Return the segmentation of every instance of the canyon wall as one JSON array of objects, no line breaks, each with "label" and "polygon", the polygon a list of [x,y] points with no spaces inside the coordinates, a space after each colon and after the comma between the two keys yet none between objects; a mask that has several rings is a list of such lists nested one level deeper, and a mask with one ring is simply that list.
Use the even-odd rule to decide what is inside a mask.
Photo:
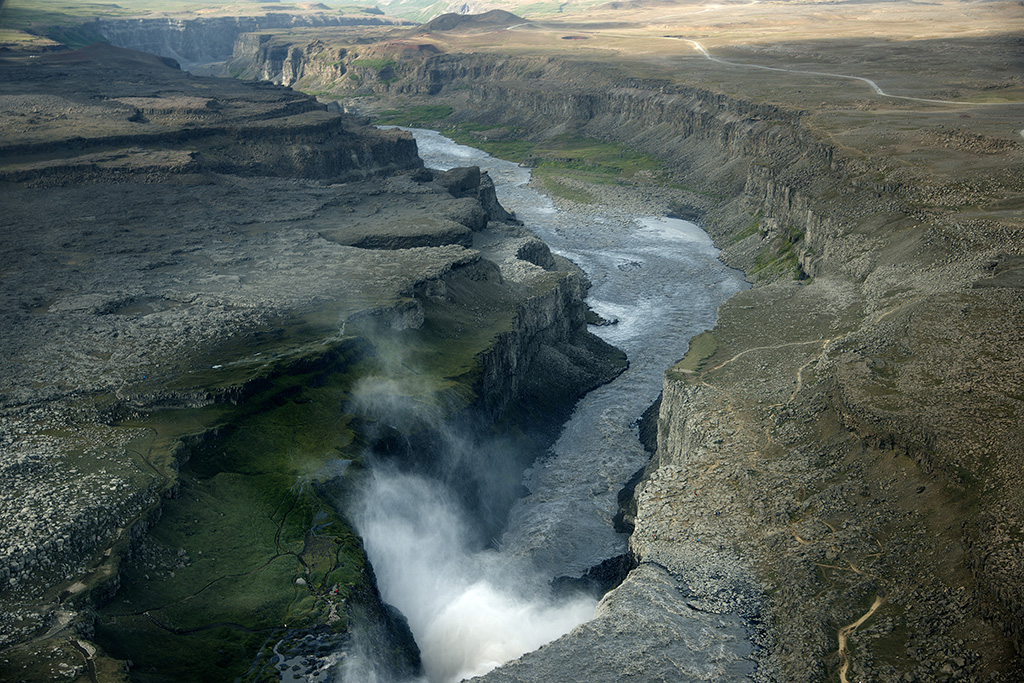
[{"label": "canyon wall", "polygon": [[322,13],[291,14],[282,12],[265,14],[260,16],[185,18],[98,19],[83,25],[82,29],[102,36],[113,45],[151,53],[175,59],[186,64],[224,61],[231,56],[235,41],[239,34],[271,29],[283,29],[311,27],[368,26],[392,25],[394,21],[383,17],[361,16],[339,16]]},{"label": "canyon wall", "polygon": [[[761,625],[759,664],[763,677],[815,681],[834,674],[922,681],[944,676],[1012,676],[1018,671],[1024,626],[1020,610],[1024,547],[1015,531],[1024,520],[1021,491],[1019,371],[1011,363],[1024,318],[1021,290],[1008,273],[1020,272],[1020,221],[1004,213],[972,214],[976,203],[1010,201],[1021,189],[1015,174],[988,174],[984,193],[924,164],[895,162],[890,156],[838,148],[799,111],[745,100],[669,79],[633,79],[627,69],[569,58],[421,54],[394,62],[372,89],[392,107],[407,99],[451,104],[454,119],[518,130],[518,136],[539,138],[567,133],[623,143],[663,159],[680,183],[697,191],[682,192],[678,204],[699,214],[729,263],[744,269],[757,286],[724,306],[718,323],[666,377],[657,455],[637,491],[638,513],[632,547],[640,563],[661,566],[709,600],[715,595],[760,594],[757,609],[727,599],[715,609],[738,609]],[[1007,165],[1022,157],[1020,141],[996,141]],[[345,93],[344,83],[313,80],[301,87]],[[523,661],[564,656],[553,646]],[[847,638],[856,638],[857,656],[851,656]]]}]

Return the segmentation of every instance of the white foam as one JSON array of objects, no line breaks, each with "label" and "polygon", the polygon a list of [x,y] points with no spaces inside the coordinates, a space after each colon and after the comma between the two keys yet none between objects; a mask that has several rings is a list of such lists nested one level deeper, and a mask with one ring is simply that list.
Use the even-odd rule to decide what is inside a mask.
[{"label": "white foam", "polygon": [[476,547],[458,502],[439,483],[411,474],[379,469],[374,472],[353,518],[375,569],[382,597],[405,615],[420,649],[425,672],[430,683],[456,683],[464,678],[479,675],[555,639],[593,617],[596,600],[583,596],[556,603],[551,597],[547,581],[527,565],[517,564],[491,550]]},{"label": "white foam", "polygon": [[665,217],[642,217],[637,219],[641,225],[640,232],[652,233],[662,240],[667,240],[675,242],[683,242],[697,244],[713,248],[713,243],[710,237],[694,223],[680,219]]}]

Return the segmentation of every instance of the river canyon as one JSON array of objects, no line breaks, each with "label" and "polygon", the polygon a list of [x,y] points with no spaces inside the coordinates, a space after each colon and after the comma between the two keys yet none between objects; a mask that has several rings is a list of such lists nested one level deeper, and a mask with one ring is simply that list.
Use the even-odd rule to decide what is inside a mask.
[{"label": "river canyon", "polygon": [[[431,681],[447,682],[482,673],[556,638],[592,617],[599,593],[594,589],[554,601],[548,596],[552,580],[577,579],[608,561],[628,562],[626,537],[615,525],[621,487],[649,460],[636,431],[640,416],[659,396],[663,371],[685,353],[685,340],[713,326],[718,305],[744,286],[740,275],[717,262],[717,250],[695,225],[676,219],[597,210],[557,211],[550,200],[528,186],[530,170],[451,142],[432,131],[413,131],[426,166],[443,170],[467,165],[478,166],[494,178],[498,200],[557,252],[581,266],[592,284],[587,302],[608,324],[595,328],[600,336],[626,352],[631,366],[609,383],[592,391],[578,404],[551,451],[531,467],[522,483],[523,495],[513,502],[508,523],[490,543],[472,542],[479,512],[464,510],[444,484],[395,471],[379,471],[351,514],[367,547],[384,599],[405,613],[420,646],[426,674]],[[493,469],[491,453],[448,453],[445,457],[476,461],[481,469]],[[751,648],[741,636],[731,661],[748,659]],[[521,490],[513,474],[495,485]],[[446,451],[459,451],[458,439]]]},{"label": "river canyon", "polygon": [[[92,19],[79,32],[34,23],[29,44],[3,53],[4,345],[3,657],[3,680],[452,680],[483,673],[482,680],[1016,681],[1021,670],[1020,332],[1022,328],[1019,62],[1003,26],[1014,9],[995,2],[971,14],[972,36],[945,33],[951,2],[857,16],[844,3],[787,8],[772,4],[635,8],[628,22],[610,5],[572,21],[504,13],[445,17],[411,28],[373,11],[342,21],[315,7],[300,19]],[[162,58],[104,46],[62,51],[58,40],[106,31],[114,43],[165,52]],[[367,122],[424,125],[514,161],[509,164],[421,129],[409,133],[371,128]],[[201,79],[178,71],[167,58],[209,63],[202,70],[264,82]],[[771,40],[747,34],[750,21],[772,26],[774,11],[792,18]],[[806,37],[798,28],[825,16],[837,37]]]}]

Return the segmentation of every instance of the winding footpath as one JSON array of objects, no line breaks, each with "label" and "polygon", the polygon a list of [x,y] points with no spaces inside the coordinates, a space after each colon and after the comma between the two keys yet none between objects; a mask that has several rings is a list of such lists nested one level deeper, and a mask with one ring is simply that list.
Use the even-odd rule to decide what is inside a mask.
[{"label": "winding footpath", "polygon": [[[884,91],[872,80],[864,77],[833,73],[775,67],[756,64],[736,62],[726,60],[712,56],[698,41],[690,39],[667,37],[691,43],[708,60],[725,65],[799,74],[840,78],[859,81],[868,84],[877,95],[884,97],[925,103],[959,105],[966,106],[985,106],[1012,105],[1021,103],[987,102],[981,103],[923,98],[890,94]],[[1024,129],[1019,132],[1024,137]]]},{"label": "winding footpath", "polygon": [[[689,43],[706,58],[710,61],[730,66],[807,75],[828,77],[859,81],[868,85],[876,95],[887,98],[932,104],[940,104],[973,107],[1000,106],[1022,106],[1024,102],[974,102],[934,99],[892,94],[885,91],[873,80],[865,77],[808,70],[793,69],[741,62],[729,61],[712,55],[699,41],[678,36],[660,36],[668,40],[680,40]],[[619,37],[633,37],[626,34],[610,34],[598,31],[578,31],[582,33],[592,33],[596,35],[615,35]],[[531,25],[529,21],[507,27],[509,31]],[[1024,128],[1017,131],[1020,136],[1024,138]],[[712,8],[707,8],[696,13],[707,11]],[[758,0],[754,0],[750,4],[757,4]]]}]

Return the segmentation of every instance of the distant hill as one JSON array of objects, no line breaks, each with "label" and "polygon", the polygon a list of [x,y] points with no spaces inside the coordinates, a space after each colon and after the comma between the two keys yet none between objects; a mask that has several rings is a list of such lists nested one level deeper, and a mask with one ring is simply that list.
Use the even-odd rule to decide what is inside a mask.
[{"label": "distant hill", "polygon": [[589,7],[600,4],[601,0],[568,0],[562,4],[554,3],[547,4],[532,2],[525,0],[379,0],[377,4],[389,15],[424,23],[447,14],[468,15],[472,14],[481,15],[488,14],[493,10],[503,9],[506,14],[515,13],[520,16],[525,14],[530,16],[561,15],[568,11],[574,11],[578,8]]},{"label": "distant hill", "polygon": [[449,13],[438,16],[425,24],[422,28],[429,31],[448,31],[460,28],[471,28],[475,27],[488,28],[497,28],[526,23],[523,18],[504,10],[493,10],[480,14],[461,14]]},{"label": "distant hill", "polygon": [[670,7],[677,6],[679,3],[674,0],[612,0],[614,1],[594,7],[595,10],[630,10],[652,8]]}]

